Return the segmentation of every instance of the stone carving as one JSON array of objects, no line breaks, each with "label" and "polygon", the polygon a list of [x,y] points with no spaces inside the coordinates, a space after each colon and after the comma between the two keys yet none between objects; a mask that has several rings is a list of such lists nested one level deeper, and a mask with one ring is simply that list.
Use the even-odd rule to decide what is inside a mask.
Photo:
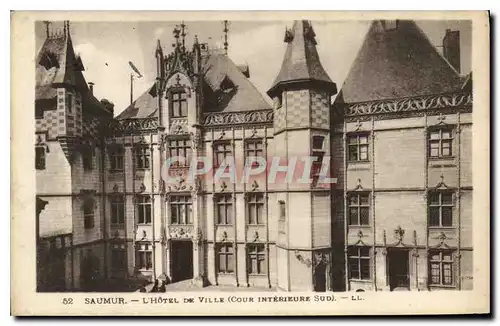
[{"label": "stone carving", "polygon": [[159,126],[158,118],[154,117],[149,118],[137,119],[112,120],[107,126],[107,130],[109,134],[116,135],[131,134],[143,131],[149,131],[156,130]]},{"label": "stone carving", "polygon": [[344,111],[345,116],[351,116],[366,115],[401,112],[411,112],[445,108],[453,108],[472,105],[472,93],[457,93],[459,94],[431,96],[403,99],[397,100],[357,103],[345,106]]},{"label": "stone carving", "polygon": [[219,126],[240,124],[259,123],[267,123],[272,124],[274,115],[273,110],[262,110],[260,111],[234,112],[216,113],[209,113],[204,115],[203,121],[203,125],[208,126]]},{"label": "stone carving", "polygon": [[297,260],[306,265],[307,267],[311,267],[312,265],[312,263],[310,259],[306,258],[303,257],[297,249],[295,252],[295,256]]},{"label": "stone carving", "polygon": [[191,238],[192,232],[193,232],[192,227],[186,226],[182,226],[184,227],[170,227],[169,230],[169,237],[172,238]]}]

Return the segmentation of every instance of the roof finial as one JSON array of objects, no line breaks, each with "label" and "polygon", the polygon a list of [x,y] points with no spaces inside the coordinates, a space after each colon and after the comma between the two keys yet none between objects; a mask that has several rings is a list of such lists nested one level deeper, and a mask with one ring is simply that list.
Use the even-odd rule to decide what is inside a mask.
[{"label": "roof finial", "polygon": [[46,26],[46,37],[48,38],[50,37],[49,26],[52,23],[49,21],[43,21],[43,22]]},{"label": "roof finial", "polygon": [[224,20],[224,40],[225,38],[224,47],[225,53],[227,56],[228,50],[228,21],[226,20]]},{"label": "roof finial", "polygon": [[179,39],[180,29],[179,29],[177,24],[175,28],[174,26],[173,32],[175,40],[176,39],[174,47],[179,45]]},{"label": "roof finial", "polygon": [[185,26],[184,21],[182,21],[181,26],[180,24],[181,28],[182,45],[182,49],[185,50],[185,36],[188,34],[185,31],[186,24]]}]

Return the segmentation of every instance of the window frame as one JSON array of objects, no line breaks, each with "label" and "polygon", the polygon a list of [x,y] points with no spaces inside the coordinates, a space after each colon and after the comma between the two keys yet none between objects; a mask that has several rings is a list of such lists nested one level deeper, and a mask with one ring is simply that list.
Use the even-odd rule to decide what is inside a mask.
[{"label": "window frame", "polygon": [[[347,161],[351,163],[362,162],[370,162],[370,136],[371,136],[369,132],[355,132],[353,133],[348,133],[346,136],[347,158]],[[360,148],[366,148],[366,159],[361,159],[361,152]],[[352,160],[351,153],[351,149],[355,147],[357,158]],[[364,137],[366,137],[366,143],[363,143],[359,140]],[[353,143],[351,143],[351,139],[355,138],[357,140]]]},{"label": "window frame", "polygon": [[[251,139],[246,139],[244,143],[244,150],[245,166],[247,163],[247,159],[250,157],[264,157],[264,143],[262,139],[260,138],[255,138]],[[258,166],[258,162],[252,162],[252,167],[254,167]],[[255,146],[253,148],[249,148],[250,146],[251,145]]]},{"label": "window frame", "polygon": [[136,244],[135,253],[135,269],[141,271],[151,271],[153,268],[153,261],[151,244],[149,243],[138,243]]},{"label": "window frame", "polygon": [[[134,166],[136,170],[149,170],[151,167],[151,150],[149,146],[147,145],[136,145],[134,148]],[[139,162],[143,162],[140,164],[139,166]]]},{"label": "window frame", "polygon": [[[371,248],[367,246],[349,246],[347,254],[348,266],[348,274],[349,280],[368,281],[372,279],[372,273],[371,268],[372,270],[371,253]],[[368,265],[368,277],[363,277],[363,270],[362,263]],[[358,278],[353,277],[353,261],[356,261]],[[361,252],[365,250],[367,252]]]},{"label": "window frame", "polygon": [[111,225],[114,226],[123,226],[125,223],[125,199],[123,195],[113,195],[110,199],[110,203]]},{"label": "window frame", "polygon": [[[231,194],[219,194],[216,198],[215,204],[216,208],[216,225],[233,225],[234,221],[234,215],[233,198]],[[223,217],[220,216],[220,212],[221,212],[220,208],[221,206],[225,207],[224,211],[225,213]],[[230,214],[228,214],[228,206],[230,209]]]},{"label": "window frame", "polygon": [[[192,149],[189,138],[173,138],[167,140],[167,152],[168,158],[177,156],[182,157],[185,159],[184,163],[178,161],[172,162],[170,166],[172,167],[185,166],[189,166],[192,155]],[[183,142],[182,146],[178,144],[179,142]],[[172,155],[174,151],[178,155]],[[172,143],[176,143],[174,147]],[[183,155],[180,155],[182,151]]]},{"label": "window frame", "polygon": [[[213,160],[214,166],[215,168],[220,167],[221,164],[229,157],[234,157],[233,151],[233,147],[230,140],[225,140],[223,141],[218,141],[214,142],[213,147],[213,154],[215,159]],[[222,154],[222,158],[220,161],[219,157],[219,154]],[[222,150],[219,149],[218,146],[223,146]]]},{"label": "window frame", "polygon": [[[265,215],[264,208],[264,194],[260,192],[254,193],[247,193],[245,199],[247,218],[247,225],[263,225],[265,224],[263,220]],[[253,212],[254,219],[252,221],[252,216],[251,212]]]},{"label": "window frame", "polygon": [[[267,258],[265,244],[261,243],[254,243],[252,244],[247,244],[246,252],[247,256],[247,274],[250,276],[260,276],[267,275]],[[254,270],[254,260],[255,262],[255,266],[257,271]],[[262,262],[263,266],[261,269],[260,262]]]},{"label": "window frame", "polygon": [[[455,267],[454,250],[438,250],[434,249],[428,251],[428,267],[429,279],[428,277],[429,286],[448,287],[456,287]],[[439,283],[434,283],[433,265],[437,264],[439,271],[438,278],[439,276]],[[445,266],[449,266],[450,270],[450,282],[448,283],[445,282]],[[439,255],[438,259],[433,259],[432,255]],[[445,260],[444,256],[450,256],[449,260]]]},{"label": "window frame", "polygon": [[[367,227],[371,225],[370,221],[371,219],[370,209],[371,205],[371,197],[369,192],[349,192],[347,198],[348,222],[347,220],[349,226]],[[368,209],[367,218],[367,223],[365,224],[361,223],[361,209]],[[357,209],[357,224],[352,224],[351,209]],[[362,204],[361,197],[366,195],[367,200],[367,204]],[[354,204],[351,203],[351,198],[355,196],[357,197],[357,202]]]},{"label": "window frame", "polygon": [[[428,129],[427,136],[427,152],[429,160],[449,159],[453,159],[454,157],[453,155],[454,151],[453,149],[455,129],[451,126],[443,126],[439,127],[432,127]],[[432,155],[432,149],[433,149],[431,144],[438,144],[438,155]],[[443,155],[444,148],[443,144],[449,144],[449,155]],[[443,132],[449,133],[451,137],[447,138],[443,138]],[[438,138],[432,140],[432,135],[438,132]]]},{"label": "window frame", "polygon": [[120,146],[121,147],[115,147],[109,150],[110,171],[113,172],[120,172],[124,170],[124,152],[125,152],[124,148]]},{"label": "window frame", "polygon": [[[217,274],[234,274],[235,268],[235,263],[234,248],[233,243],[224,242],[217,244],[216,253],[216,268]],[[224,265],[225,267],[223,271],[221,269],[221,259],[224,259]],[[228,267],[231,260],[231,269]],[[223,250],[221,249],[226,248]]]},{"label": "window frame", "polygon": [[152,222],[152,201],[151,196],[147,195],[140,195],[136,197],[137,222],[138,225],[150,225]]},{"label": "window frame", "polygon": [[[169,99],[169,103],[170,109],[169,116],[172,118],[188,118],[188,95],[184,89],[175,89],[170,92]],[[178,112],[175,112],[177,108]],[[178,98],[175,97],[178,96]]]},{"label": "window frame", "polygon": [[[450,228],[454,227],[454,220],[455,201],[454,194],[452,190],[438,190],[436,191],[429,191],[427,197],[428,219],[428,223],[429,227],[434,228]],[[450,208],[450,213],[451,223],[448,225],[444,225],[443,220],[443,208]],[[433,224],[434,220],[432,212],[433,208],[438,208],[439,215],[437,224]],[[447,195],[451,196],[451,203],[443,203],[443,195]],[[432,196],[434,196],[437,195],[439,199],[439,204],[432,204]]]},{"label": "window frame", "polygon": [[35,146],[35,169],[38,170],[45,170],[46,168],[46,150],[44,146]]},{"label": "window frame", "polygon": [[286,220],[286,204],[284,200],[278,200],[279,210],[280,215],[278,220],[282,222],[285,222]]},{"label": "window frame", "polygon": [[94,201],[90,200],[86,200],[83,204],[82,211],[83,211],[84,229],[87,230],[93,229],[95,226],[95,205]]},{"label": "window frame", "polygon": [[[194,221],[193,216],[193,204],[191,195],[185,195],[177,194],[169,196],[169,215],[170,225],[193,225]],[[175,223],[173,220],[173,216],[172,212],[174,207],[176,208],[177,220]],[[178,218],[181,217],[180,213],[182,212],[182,206],[184,212],[182,220]],[[179,200],[182,199],[182,201]]]},{"label": "window frame", "polygon": [[[126,247],[122,244],[112,244],[111,249],[111,270],[116,273],[117,272],[125,272],[127,268],[127,252]],[[119,258],[123,258],[119,264],[115,264],[117,263],[115,254],[116,254],[119,253]]]}]

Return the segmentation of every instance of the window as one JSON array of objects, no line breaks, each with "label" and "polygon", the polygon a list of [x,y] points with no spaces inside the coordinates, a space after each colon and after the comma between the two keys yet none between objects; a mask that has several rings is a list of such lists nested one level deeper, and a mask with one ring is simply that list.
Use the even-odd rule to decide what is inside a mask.
[{"label": "window", "polygon": [[149,169],[150,167],[150,149],[146,146],[139,146],[141,147],[137,147],[134,149],[134,153],[136,168],[139,169]]},{"label": "window", "polygon": [[234,261],[233,248],[233,244],[227,243],[221,243],[223,244],[218,244],[217,253],[217,272],[220,273],[233,273],[234,271]]},{"label": "window", "polygon": [[151,198],[148,196],[138,196],[137,201],[138,220],[138,224],[150,224],[151,222]]},{"label": "window", "polygon": [[170,208],[171,224],[193,224],[192,209],[192,203],[191,196],[170,196]]},{"label": "window", "polygon": [[[262,140],[258,139],[260,140],[247,140],[245,143],[245,158],[252,157],[263,157],[263,144]],[[253,162],[251,167],[258,166],[258,162]]]},{"label": "window", "polygon": [[151,245],[146,243],[145,244],[141,244],[137,245],[136,252],[136,269],[141,270],[151,270],[152,268],[152,254]]},{"label": "window", "polygon": [[214,146],[215,166],[217,167],[221,165],[227,157],[231,157],[232,155],[232,151],[230,142],[219,142],[214,144]]},{"label": "window", "polygon": [[354,194],[349,194],[348,198],[349,218],[349,225],[355,225],[360,226],[365,225],[369,225],[369,207],[370,209],[369,200],[369,193],[352,193]]},{"label": "window", "polygon": [[266,273],[265,261],[266,261],[265,249],[264,244],[249,244],[247,247],[247,273],[251,275],[262,275]]},{"label": "window", "polygon": [[111,199],[111,223],[117,225],[125,224],[124,223],[124,200],[123,196],[113,196]]},{"label": "window", "polygon": [[35,148],[35,166],[37,170],[41,170],[45,169],[46,164],[45,159],[45,148],[40,146],[36,147]]},{"label": "window", "polygon": [[312,165],[312,170],[311,172],[313,177],[316,177],[320,175],[323,160],[325,152],[324,147],[324,138],[325,137],[316,135],[312,137],[312,156],[316,158]]},{"label": "window", "polygon": [[82,150],[82,162],[84,170],[92,170],[93,168],[93,159],[94,153],[93,149],[89,146],[85,146]]},{"label": "window", "polygon": [[368,161],[368,134],[353,134],[348,136],[348,157],[349,161]]},{"label": "window", "polygon": [[116,148],[110,149],[110,170],[113,171],[123,171],[124,167],[124,149],[120,147]]},{"label": "window", "polygon": [[430,251],[429,254],[429,260],[430,276],[429,280],[431,285],[453,285],[453,259],[451,251]]},{"label": "window", "polygon": [[83,207],[84,225],[85,230],[86,229],[90,229],[94,227],[94,202],[90,200],[88,200],[84,203]]},{"label": "window", "polygon": [[429,154],[430,158],[441,158],[452,157],[452,129],[437,129],[429,131]]},{"label": "window", "polygon": [[278,200],[279,206],[279,213],[280,211],[279,220],[281,221],[285,221],[286,219],[286,206],[284,201],[280,200],[279,202]]},{"label": "window", "polygon": [[225,225],[229,225],[232,224],[233,217],[232,208],[232,196],[230,195],[221,195],[216,198],[217,219],[217,224]]},{"label": "window", "polygon": [[247,208],[248,224],[263,224],[263,213],[264,199],[264,195],[260,193],[249,193],[247,200]]},{"label": "window", "polygon": [[67,103],[68,113],[72,113],[73,101],[73,97],[71,93],[67,93]]},{"label": "window", "polygon": [[181,91],[182,92],[173,92],[171,95],[171,117],[176,118],[187,117],[187,97],[185,92]]},{"label": "window", "polygon": [[348,247],[348,258],[349,278],[352,279],[362,280],[366,280],[370,279],[370,247]]},{"label": "window", "polygon": [[183,163],[178,161],[172,163],[171,166],[188,165],[189,163],[189,159],[191,156],[191,148],[189,144],[189,140],[187,139],[179,139],[175,140],[170,140],[168,143],[169,157],[173,157],[177,156],[181,157],[185,159],[185,164],[181,164]]},{"label": "window", "polygon": [[125,271],[127,270],[127,266],[126,261],[127,261],[126,254],[125,245],[123,244],[114,244],[112,245],[111,256],[111,267],[113,271]]},{"label": "window", "polygon": [[440,227],[449,227],[453,226],[453,194],[450,192],[430,192],[429,195],[429,226]]}]

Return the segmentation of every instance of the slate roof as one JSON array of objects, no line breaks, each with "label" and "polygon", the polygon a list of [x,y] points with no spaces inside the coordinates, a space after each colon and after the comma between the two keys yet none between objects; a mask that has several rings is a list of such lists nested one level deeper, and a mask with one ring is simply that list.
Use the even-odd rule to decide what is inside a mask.
[{"label": "slate roof", "polygon": [[46,38],[36,58],[36,70],[35,97],[36,101],[56,99],[57,95],[57,88],[66,86],[75,87],[82,95],[82,106],[84,111],[91,110],[97,113],[109,113],[100,102],[92,94],[82,73],[84,69],[81,58],[75,54],[69,32],[54,34]]},{"label": "slate roof", "polygon": [[305,20],[294,21],[292,29],[285,32],[285,42],[288,43],[281,68],[268,93],[269,96],[273,96],[283,84],[311,81],[325,84],[336,89],[335,85],[326,72],[321,64],[316,47],[315,33],[310,22]]},{"label": "slate roof", "polygon": [[446,93],[458,91],[463,84],[463,79],[431,43],[423,32],[414,21],[373,21],[371,26],[345,80],[340,92],[335,101],[339,103],[348,103],[372,101],[428,95]]},{"label": "slate roof", "polygon": [[[214,52],[209,54],[202,68],[205,82],[213,96],[221,92],[226,88],[229,88],[215,105],[214,101],[204,103],[204,112],[229,112],[271,109],[270,104],[265,100],[263,96],[232,60],[224,53]],[[134,101],[134,102],[115,118],[119,119],[144,118],[158,116],[156,85],[154,84]],[[205,98],[211,95],[205,94]]]}]

